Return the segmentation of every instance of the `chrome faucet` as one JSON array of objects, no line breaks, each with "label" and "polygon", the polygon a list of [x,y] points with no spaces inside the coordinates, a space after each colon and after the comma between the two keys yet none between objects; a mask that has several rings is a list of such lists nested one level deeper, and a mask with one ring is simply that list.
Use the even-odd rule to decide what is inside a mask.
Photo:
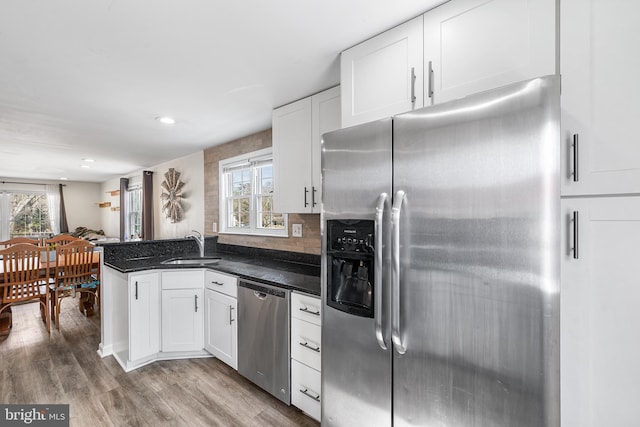
[{"label": "chrome faucet", "polygon": [[192,232],[186,235],[185,238],[192,238],[197,242],[199,249],[201,258],[204,257],[205,248],[204,246],[205,242],[204,237],[201,233],[195,230],[192,230]]}]

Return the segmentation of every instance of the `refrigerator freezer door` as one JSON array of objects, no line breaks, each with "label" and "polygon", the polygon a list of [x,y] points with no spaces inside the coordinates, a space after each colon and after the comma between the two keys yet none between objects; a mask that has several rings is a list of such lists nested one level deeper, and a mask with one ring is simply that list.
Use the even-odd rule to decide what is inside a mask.
[{"label": "refrigerator freezer door", "polygon": [[[374,268],[373,299],[374,310],[373,317],[353,315],[327,305],[327,255],[322,260],[322,350],[322,426],[356,426],[391,425],[391,356],[390,345],[384,350],[379,342],[390,343],[388,293],[388,269]],[[382,235],[377,230],[374,236],[377,264],[387,264],[389,259],[388,226],[390,211],[390,196],[386,199],[380,197],[381,193],[391,194],[392,167],[391,163],[392,125],[391,118],[374,122],[325,134],[322,143],[323,198],[322,231],[322,253],[327,254],[327,220],[370,220],[381,226]],[[379,290],[382,298],[377,298]]]},{"label": "refrigerator freezer door", "polygon": [[400,265],[398,342],[406,353],[393,352],[394,426],[559,426],[559,79],[546,77],[394,117],[394,195],[403,190],[405,196],[397,220],[400,235],[397,261]]}]

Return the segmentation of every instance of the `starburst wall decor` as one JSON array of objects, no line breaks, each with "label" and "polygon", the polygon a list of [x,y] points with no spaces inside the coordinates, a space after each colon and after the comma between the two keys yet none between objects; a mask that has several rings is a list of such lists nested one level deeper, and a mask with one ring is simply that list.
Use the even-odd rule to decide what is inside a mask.
[{"label": "starburst wall decor", "polygon": [[179,180],[181,173],[176,171],[174,168],[170,168],[164,175],[165,179],[161,184],[163,191],[161,195],[162,205],[162,209],[168,219],[173,223],[181,221],[182,211],[181,200],[184,198],[182,194],[182,189],[185,183]]}]

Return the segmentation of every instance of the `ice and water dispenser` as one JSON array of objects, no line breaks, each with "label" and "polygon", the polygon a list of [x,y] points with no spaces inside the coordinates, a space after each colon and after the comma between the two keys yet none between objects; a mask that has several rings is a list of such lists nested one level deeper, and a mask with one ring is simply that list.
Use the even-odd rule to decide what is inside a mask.
[{"label": "ice and water dispenser", "polygon": [[374,275],[374,221],[368,220],[328,220],[327,225],[327,305],[347,313],[364,317],[373,317]]}]

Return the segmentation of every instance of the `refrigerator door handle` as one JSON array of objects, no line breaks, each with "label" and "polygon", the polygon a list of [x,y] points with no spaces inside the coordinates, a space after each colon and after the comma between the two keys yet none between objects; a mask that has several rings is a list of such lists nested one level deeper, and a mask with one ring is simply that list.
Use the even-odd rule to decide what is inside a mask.
[{"label": "refrigerator door handle", "polygon": [[400,242],[400,218],[402,205],[406,196],[405,191],[398,190],[395,195],[392,210],[392,341],[395,349],[399,354],[403,354],[407,351],[402,342],[400,334]]},{"label": "refrigerator door handle", "polygon": [[387,350],[387,346],[385,342],[382,327],[382,278],[383,256],[383,217],[385,205],[388,197],[387,193],[382,192],[379,196],[377,201],[375,219],[375,244],[374,249],[375,253],[374,276],[374,295],[375,305],[374,310],[376,339],[381,349]]}]

